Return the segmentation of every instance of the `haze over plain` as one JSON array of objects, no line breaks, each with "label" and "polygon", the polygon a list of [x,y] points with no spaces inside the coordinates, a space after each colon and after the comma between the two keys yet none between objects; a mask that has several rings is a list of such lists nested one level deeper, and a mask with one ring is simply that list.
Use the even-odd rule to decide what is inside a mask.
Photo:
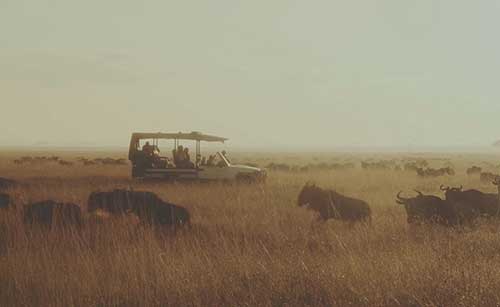
[{"label": "haze over plain", "polygon": [[384,0],[371,3],[364,1],[146,1],[47,1],[3,0],[0,4],[0,98],[2,109],[0,144],[5,145],[126,146],[131,131],[183,131],[198,130],[230,137],[233,146],[255,147],[302,148],[349,146],[412,146],[489,145],[500,137],[500,91],[498,84],[500,69],[500,45],[495,36],[499,25],[500,3],[493,1],[406,1]]}]

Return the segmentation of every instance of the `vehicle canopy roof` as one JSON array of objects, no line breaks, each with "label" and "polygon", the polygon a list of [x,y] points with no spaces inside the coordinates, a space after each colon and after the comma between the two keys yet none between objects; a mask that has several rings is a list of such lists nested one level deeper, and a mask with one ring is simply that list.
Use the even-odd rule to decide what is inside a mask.
[{"label": "vehicle canopy roof", "polygon": [[179,133],[133,133],[131,139],[129,151],[129,159],[132,158],[134,152],[139,145],[139,141],[143,139],[163,139],[167,140],[171,139],[176,140],[191,140],[196,141],[215,142],[219,142],[223,143],[227,140],[227,138],[210,135],[204,134],[200,132],[193,132],[187,133],[177,132]]}]

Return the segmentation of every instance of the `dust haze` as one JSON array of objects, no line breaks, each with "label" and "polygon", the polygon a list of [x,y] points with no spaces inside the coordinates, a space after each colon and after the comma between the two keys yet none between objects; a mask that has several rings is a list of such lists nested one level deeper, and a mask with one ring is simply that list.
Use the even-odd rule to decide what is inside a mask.
[{"label": "dust haze", "polygon": [[295,149],[369,146],[410,148],[424,146],[489,146],[500,137],[497,116],[500,111],[498,81],[500,46],[495,38],[500,8],[498,3],[490,1],[463,3],[449,0],[408,2],[386,0],[369,3],[362,1],[319,1],[304,3],[285,1],[250,2],[238,1],[198,2],[186,1],[149,1],[143,4],[132,1],[46,1],[4,0],[0,5],[0,97],[2,113],[0,143],[5,146],[126,146],[131,131],[200,131],[227,136],[234,147]]}]

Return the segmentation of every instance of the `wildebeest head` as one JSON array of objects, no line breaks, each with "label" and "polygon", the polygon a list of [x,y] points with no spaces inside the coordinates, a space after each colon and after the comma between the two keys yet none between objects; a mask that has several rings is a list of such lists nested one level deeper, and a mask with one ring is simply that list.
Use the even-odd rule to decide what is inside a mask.
[{"label": "wildebeest head", "polygon": [[415,197],[409,198],[405,198],[401,196],[402,190],[397,195],[396,203],[404,206],[407,213],[407,222],[410,224],[417,223],[426,220],[430,218],[436,214],[436,207],[433,201],[435,200],[433,196],[429,196],[423,195],[420,191],[414,190],[419,194]]},{"label": "wildebeest head", "polygon": [[444,191],[446,199],[450,201],[458,201],[463,190],[463,186],[457,187],[446,187],[442,185],[440,186],[440,190]]},{"label": "wildebeest head", "polygon": [[312,184],[308,182],[302,189],[298,197],[298,206],[310,206],[315,203],[316,203],[318,199],[322,197],[323,193],[324,194],[322,189],[314,184]]}]

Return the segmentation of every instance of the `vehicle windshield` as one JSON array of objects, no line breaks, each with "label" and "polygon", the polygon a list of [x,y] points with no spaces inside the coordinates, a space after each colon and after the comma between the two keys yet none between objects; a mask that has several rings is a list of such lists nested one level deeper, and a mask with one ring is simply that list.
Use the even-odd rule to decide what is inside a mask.
[{"label": "vehicle windshield", "polygon": [[223,162],[224,166],[228,167],[229,165],[230,167],[230,164],[228,160],[224,155],[219,152],[217,152],[217,155],[221,162]]}]

